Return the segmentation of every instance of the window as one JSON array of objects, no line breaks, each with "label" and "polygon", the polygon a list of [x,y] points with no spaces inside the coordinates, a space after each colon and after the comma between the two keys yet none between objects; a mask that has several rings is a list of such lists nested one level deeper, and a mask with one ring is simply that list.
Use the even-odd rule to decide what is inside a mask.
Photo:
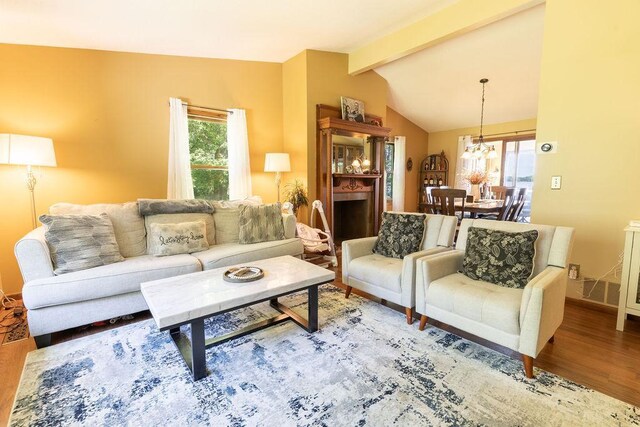
[{"label": "window", "polygon": [[393,143],[385,143],[384,149],[385,159],[384,165],[385,167],[385,192],[386,202],[389,203],[392,201],[393,191],[393,177],[394,155],[394,147]]},{"label": "window", "polygon": [[193,185],[195,198],[215,200],[229,200],[229,182],[226,116],[190,107],[188,109],[188,118],[189,142]]}]

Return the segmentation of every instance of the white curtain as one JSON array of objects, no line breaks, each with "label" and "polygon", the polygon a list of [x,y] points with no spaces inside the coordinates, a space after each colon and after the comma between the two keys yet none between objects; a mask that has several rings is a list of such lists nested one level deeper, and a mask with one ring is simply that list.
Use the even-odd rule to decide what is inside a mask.
[{"label": "white curtain", "polygon": [[406,138],[403,136],[396,136],[394,140],[394,153],[393,176],[392,203],[393,210],[401,212],[405,211],[405,186]]},{"label": "white curtain", "polygon": [[187,109],[178,98],[170,98],[170,124],[169,147],[168,177],[167,194],[167,199],[194,199],[194,194],[190,163],[188,124]]},{"label": "white curtain", "polygon": [[245,199],[252,196],[251,177],[249,150],[245,109],[231,109],[227,119],[228,168],[229,174],[229,200]]},{"label": "white curtain", "polygon": [[466,148],[472,145],[472,139],[471,135],[458,136],[457,160],[456,164],[454,188],[459,189],[467,189],[467,185],[463,181],[463,177],[466,172],[468,172],[470,165],[468,164],[468,160],[466,160],[461,157],[464,152]]}]

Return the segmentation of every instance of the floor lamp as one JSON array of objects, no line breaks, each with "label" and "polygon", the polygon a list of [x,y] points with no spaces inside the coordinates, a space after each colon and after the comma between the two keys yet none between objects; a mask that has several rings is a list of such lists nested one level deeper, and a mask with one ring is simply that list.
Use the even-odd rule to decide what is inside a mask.
[{"label": "floor lamp", "polygon": [[281,172],[291,172],[289,153],[266,153],[265,157],[265,161],[264,172],[276,172],[275,182],[277,187],[277,199],[280,203],[280,194]]},{"label": "floor lamp", "polygon": [[27,165],[27,187],[30,192],[31,204],[32,223],[34,230],[37,226],[35,198],[34,191],[37,181],[32,169],[33,166],[46,166],[53,167],[57,166],[52,140],[48,138],[11,134],[0,134],[0,164],[19,165]]}]

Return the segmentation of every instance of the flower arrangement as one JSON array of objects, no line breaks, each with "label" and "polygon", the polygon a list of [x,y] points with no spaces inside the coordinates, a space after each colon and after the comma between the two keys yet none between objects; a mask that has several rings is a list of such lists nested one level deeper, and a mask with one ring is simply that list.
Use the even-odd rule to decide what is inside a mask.
[{"label": "flower arrangement", "polygon": [[479,185],[489,181],[490,177],[488,172],[481,170],[476,170],[463,174],[463,180],[467,183],[474,185]]}]

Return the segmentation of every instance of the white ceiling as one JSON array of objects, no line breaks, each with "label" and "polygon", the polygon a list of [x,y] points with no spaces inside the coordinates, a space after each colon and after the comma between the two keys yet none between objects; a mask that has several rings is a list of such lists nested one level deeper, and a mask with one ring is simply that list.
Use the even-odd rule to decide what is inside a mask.
[{"label": "white ceiling", "polygon": [[458,0],[325,0],[321,2],[312,0],[57,0],[0,0],[0,43],[25,44],[188,56],[282,62],[308,48],[337,52],[348,52],[433,13]]},{"label": "white ceiling", "polygon": [[486,86],[484,124],[491,124],[537,117],[538,88],[542,47],[544,4],[435,46],[375,69],[388,81],[390,93],[389,106],[429,132],[479,126],[482,87],[478,80],[484,77],[490,79]]}]

